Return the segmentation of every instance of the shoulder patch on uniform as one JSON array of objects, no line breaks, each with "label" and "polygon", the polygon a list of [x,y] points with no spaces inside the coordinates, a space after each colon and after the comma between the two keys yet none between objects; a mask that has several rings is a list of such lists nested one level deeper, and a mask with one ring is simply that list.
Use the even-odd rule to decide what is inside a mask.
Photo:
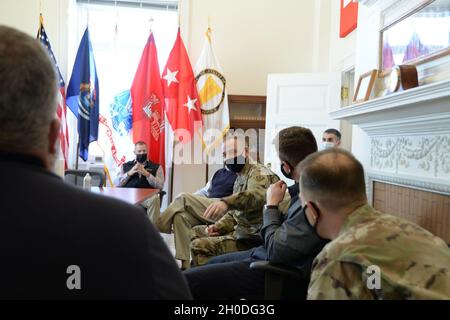
[{"label": "shoulder patch on uniform", "polygon": [[259,182],[265,180],[265,176],[261,175],[257,175],[255,178],[255,180]]}]

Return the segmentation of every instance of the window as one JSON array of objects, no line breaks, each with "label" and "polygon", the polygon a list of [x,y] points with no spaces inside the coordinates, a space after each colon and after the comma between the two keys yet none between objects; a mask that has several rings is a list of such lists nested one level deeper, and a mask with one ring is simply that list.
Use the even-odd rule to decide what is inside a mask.
[{"label": "window", "polygon": [[[130,89],[132,82],[151,28],[154,34],[158,53],[160,71],[162,72],[176,37],[178,26],[177,1],[168,2],[165,6],[148,4],[152,1],[130,1],[131,5],[123,6],[124,1],[97,1],[77,0],[77,42],[76,51],[87,24],[89,22],[89,29],[97,70],[100,88],[100,114],[107,116],[109,112],[109,107],[119,93]],[[104,154],[96,143],[91,143],[89,151],[90,159]],[[75,148],[74,154],[76,154],[76,141],[72,140],[71,147]],[[132,146],[130,142],[128,155],[132,156]],[[70,136],[75,138],[75,133]],[[76,128],[76,124],[71,127]]]}]

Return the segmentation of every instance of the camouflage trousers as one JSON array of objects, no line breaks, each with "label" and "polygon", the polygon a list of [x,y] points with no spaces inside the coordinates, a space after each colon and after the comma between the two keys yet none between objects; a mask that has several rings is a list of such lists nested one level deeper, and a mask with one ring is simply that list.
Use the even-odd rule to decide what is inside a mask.
[{"label": "camouflage trousers", "polygon": [[189,248],[191,240],[190,233],[193,226],[207,224],[211,224],[215,222],[215,220],[207,219],[202,216],[208,206],[219,199],[207,198],[203,196],[183,192],[176,197],[173,202],[169,205],[165,211],[160,214],[160,210],[157,207],[157,214],[154,214],[153,222],[160,232],[171,234],[173,231],[175,246],[175,258],[180,260],[190,262],[190,248]]},{"label": "camouflage trousers", "polygon": [[206,230],[207,225],[199,225],[192,228],[191,233],[191,242],[190,247],[192,260],[195,266],[200,266],[206,264],[212,257],[232,252],[247,250],[251,248],[251,247],[242,244],[238,244],[234,235],[234,231],[224,235],[212,237],[207,235]]}]

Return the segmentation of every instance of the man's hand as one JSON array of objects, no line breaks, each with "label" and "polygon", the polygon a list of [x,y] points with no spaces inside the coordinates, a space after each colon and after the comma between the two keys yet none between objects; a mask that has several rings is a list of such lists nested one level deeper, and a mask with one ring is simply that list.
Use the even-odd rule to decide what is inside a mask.
[{"label": "man's hand", "polygon": [[223,201],[216,201],[208,206],[208,207],[203,214],[204,217],[208,219],[214,220],[214,221],[222,217],[228,210],[228,205]]},{"label": "man's hand", "polygon": [[213,237],[218,236],[220,235],[217,228],[214,224],[211,225],[205,228],[207,234],[209,235],[207,236]]},{"label": "man's hand", "polygon": [[136,163],[131,170],[130,169],[127,173],[128,176],[132,176],[133,175],[139,171],[139,165],[140,167],[139,163]]},{"label": "man's hand", "polygon": [[267,196],[267,205],[273,205],[278,206],[281,201],[283,200],[285,193],[287,189],[287,186],[285,182],[281,180],[274,184],[273,184],[268,188],[266,196]]},{"label": "man's hand", "polygon": [[140,165],[138,169],[138,172],[146,177],[150,176],[150,174],[145,168],[143,165]]}]

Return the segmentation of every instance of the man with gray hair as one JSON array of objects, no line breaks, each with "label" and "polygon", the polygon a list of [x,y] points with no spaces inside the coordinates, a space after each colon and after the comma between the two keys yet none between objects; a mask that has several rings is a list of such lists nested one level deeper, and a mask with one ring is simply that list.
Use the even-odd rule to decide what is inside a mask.
[{"label": "man with gray hair", "polygon": [[313,262],[311,280],[308,291],[308,299],[450,299],[450,251],[444,241],[412,222],[377,211],[368,204],[365,189],[364,171],[360,162],[350,153],[341,149],[333,148],[309,156],[297,167],[300,174],[300,196],[307,207],[305,213],[311,228],[319,237],[332,240],[319,254]]},{"label": "man with gray hair", "polygon": [[190,295],[187,285],[169,251],[150,222],[141,211],[125,203],[98,195],[91,194],[65,184],[59,177],[51,173],[57,153],[60,123],[56,118],[57,79],[55,69],[47,53],[38,41],[21,32],[4,26],[0,26],[0,173],[2,179],[0,209],[0,250],[2,257],[0,268],[0,299],[188,299]]}]

